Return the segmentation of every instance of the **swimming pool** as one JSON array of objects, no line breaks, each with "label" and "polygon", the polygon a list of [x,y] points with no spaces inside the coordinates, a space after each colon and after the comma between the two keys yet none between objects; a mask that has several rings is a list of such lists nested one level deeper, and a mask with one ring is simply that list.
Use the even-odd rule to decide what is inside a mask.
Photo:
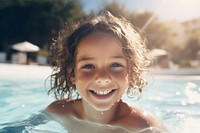
[{"label": "swimming pool", "polygon": [[[20,132],[37,133],[41,132],[60,133],[68,132],[62,128],[59,124],[53,121],[46,122],[43,118],[43,114],[40,112],[49,104],[55,99],[47,96],[47,92],[44,86],[45,78],[50,74],[50,70],[46,67],[41,68],[28,68],[24,66],[24,68],[16,69],[16,66],[12,68],[5,67],[3,68],[0,66],[0,111],[0,132],[4,132],[8,131],[10,133]],[[198,75],[194,76],[186,76],[180,75],[176,76],[170,75],[157,75],[155,76],[149,76],[148,79],[149,83],[149,87],[142,93],[142,97],[138,100],[133,100],[129,99],[125,96],[122,98],[131,104],[136,105],[143,109],[148,111],[161,121],[169,131],[171,133],[199,133],[200,131],[199,122],[200,124],[200,96],[200,79]],[[24,70],[20,72],[20,70]]]}]

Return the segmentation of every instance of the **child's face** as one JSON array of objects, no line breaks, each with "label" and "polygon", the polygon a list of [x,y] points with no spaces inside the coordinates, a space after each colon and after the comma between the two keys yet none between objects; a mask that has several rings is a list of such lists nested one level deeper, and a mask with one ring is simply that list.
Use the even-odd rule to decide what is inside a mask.
[{"label": "child's face", "polygon": [[117,39],[110,35],[105,33],[100,32],[96,32],[88,36],[80,42],[76,58],[75,75],[73,81],[76,86],[77,90],[85,103],[85,101],[89,104],[93,106],[96,110],[103,111],[110,109],[115,103],[119,101],[126,90],[127,90],[128,86],[127,62],[123,54],[121,46],[117,40]]}]

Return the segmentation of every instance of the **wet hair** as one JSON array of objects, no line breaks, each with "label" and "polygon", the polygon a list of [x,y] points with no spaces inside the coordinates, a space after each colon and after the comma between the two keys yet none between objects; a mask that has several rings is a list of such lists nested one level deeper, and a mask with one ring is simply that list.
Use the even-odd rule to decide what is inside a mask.
[{"label": "wet hair", "polygon": [[74,75],[74,70],[77,51],[78,46],[81,41],[82,40],[89,35],[95,32],[102,32],[108,34],[110,34],[115,37],[120,42],[122,49],[124,55],[127,61],[128,65],[128,73],[130,82],[127,94],[131,94],[131,92],[137,90],[140,94],[147,84],[147,83],[143,78],[148,66],[149,66],[150,60],[147,53],[148,52],[145,45],[145,39],[141,37],[141,35],[134,28],[130,22],[123,18],[114,17],[109,11],[105,11],[98,16],[89,18],[76,24],[70,32],[68,31],[69,29],[65,27],[58,35],[58,38],[52,44],[50,48],[49,57],[49,62],[53,69],[53,72],[50,77],[51,87],[47,94],[49,94],[53,92],[56,99],[71,98],[73,97],[73,92],[77,90],[75,86],[70,80]]}]

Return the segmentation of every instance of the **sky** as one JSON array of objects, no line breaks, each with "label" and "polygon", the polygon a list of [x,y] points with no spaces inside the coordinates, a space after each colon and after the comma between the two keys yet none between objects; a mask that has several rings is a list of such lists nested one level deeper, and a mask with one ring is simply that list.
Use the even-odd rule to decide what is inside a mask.
[{"label": "sky", "polygon": [[[153,12],[157,17],[158,15],[159,20],[164,21],[174,21],[172,20],[183,21],[191,20],[193,19],[200,18],[200,0],[117,0],[118,2],[119,3],[127,9],[131,11],[139,12],[148,11]],[[101,8],[103,4],[102,5],[103,1],[113,1],[111,0],[80,0],[82,3],[86,12],[88,12],[91,10],[96,10]]]}]

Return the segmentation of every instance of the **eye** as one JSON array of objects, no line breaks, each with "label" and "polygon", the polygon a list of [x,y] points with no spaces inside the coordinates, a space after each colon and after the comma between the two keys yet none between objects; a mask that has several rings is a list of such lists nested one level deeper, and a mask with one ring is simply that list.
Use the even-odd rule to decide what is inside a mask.
[{"label": "eye", "polygon": [[86,69],[94,69],[95,67],[95,66],[91,64],[86,64],[88,65],[85,65],[81,68]]},{"label": "eye", "polygon": [[113,63],[109,66],[112,68],[121,67],[123,67],[121,64],[117,63]]}]

